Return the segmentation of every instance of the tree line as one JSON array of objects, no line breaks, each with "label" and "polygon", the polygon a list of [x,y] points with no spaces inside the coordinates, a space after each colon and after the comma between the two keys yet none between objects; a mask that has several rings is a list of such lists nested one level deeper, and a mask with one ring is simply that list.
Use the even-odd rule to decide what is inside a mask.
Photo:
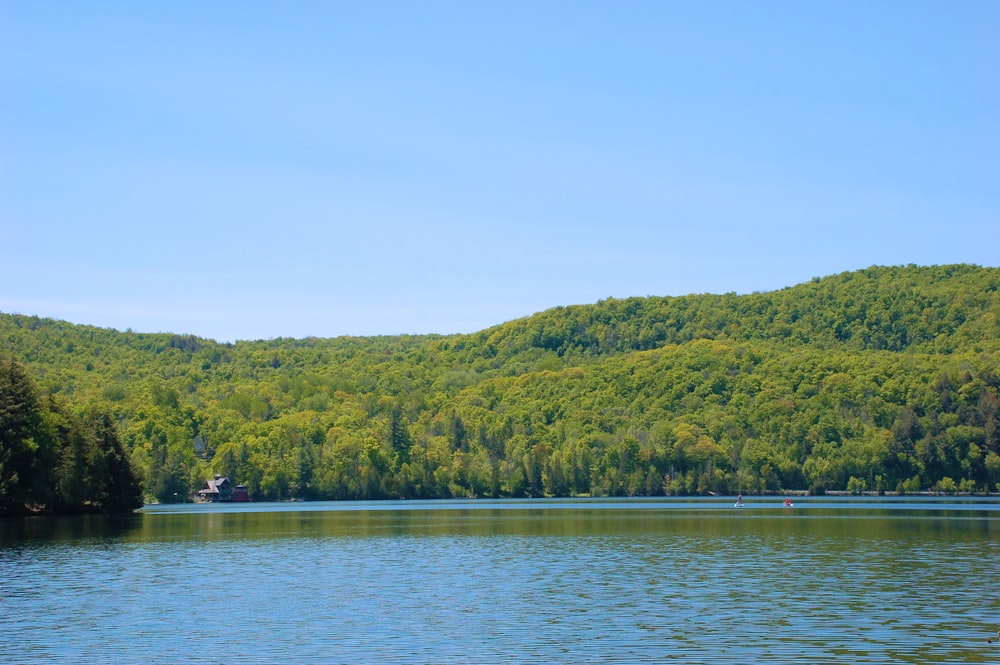
[{"label": "tree line", "polygon": [[0,515],[22,514],[26,512],[65,513],[101,512],[110,513],[129,511],[142,506],[143,498],[140,481],[120,440],[118,424],[107,410],[94,405],[75,411],[51,395],[40,395],[24,368],[13,359],[0,358]]},{"label": "tree line", "polygon": [[1000,269],[959,265],[878,267],[827,277],[770,293],[610,299],[591,305],[556,308],[468,335],[278,339],[222,344],[188,335],[121,332],[32,317],[0,314],[0,342],[33,376],[46,398],[100,405],[112,422],[150,501],[186,500],[216,472],[248,486],[254,499],[338,499],[696,494],[800,490],[990,492],[1000,489]]}]

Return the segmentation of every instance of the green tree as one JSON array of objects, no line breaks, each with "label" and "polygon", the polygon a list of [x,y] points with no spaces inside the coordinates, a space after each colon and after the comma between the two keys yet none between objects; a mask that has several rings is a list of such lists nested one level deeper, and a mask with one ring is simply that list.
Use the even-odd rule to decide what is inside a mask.
[{"label": "green tree", "polygon": [[22,367],[12,359],[0,359],[0,514],[10,514],[24,511],[26,503],[46,500],[41,489],[32,479],[38,476],[39,470],[36,464],[39,443],[36,439],[42,419],[42,411],[32,382]]},{"label": "green tree", "polygon": [[153,459],[148,480],[151,495],[160,503],[182,503],[188,500],[190,491],[188,466],[184,463],[184,457],[180,452],[169,450],[167,446],[161,446],[153,450]]},{"label": "green tree", "polygon": [[101,506],[108,512],[124,512],[133,510],[143,505],[141,483],[120,440],[118,430],[110,413],[100,409],[92,409],[85,417],[85,424],[93,432],[98,452],[95,457],[93,477],[99,487],[104,488],[99,493]]}]

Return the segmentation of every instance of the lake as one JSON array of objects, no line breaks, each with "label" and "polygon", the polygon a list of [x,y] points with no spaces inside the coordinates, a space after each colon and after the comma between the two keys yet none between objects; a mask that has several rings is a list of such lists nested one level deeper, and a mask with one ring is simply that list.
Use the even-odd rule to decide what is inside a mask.
[{"label": "lake", "polygon": [[1000,662],[1000,504],[997,499],[853,498],[801,497],[786,509],[778,498],[754,498],[736,510],[731,499],[680,499],[304,503],[149,506],[133,516],[0,520],[0,662],[9,663],[574,663],[969,663]]}]

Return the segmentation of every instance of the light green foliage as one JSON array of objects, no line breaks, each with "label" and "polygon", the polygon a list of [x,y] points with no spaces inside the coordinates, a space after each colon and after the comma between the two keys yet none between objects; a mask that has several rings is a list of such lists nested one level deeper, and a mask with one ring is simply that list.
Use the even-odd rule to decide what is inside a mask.
[{"label": "light green foliage", "polygon": [[[129,458],[143,470],[146,496],[160,501],[185,500],[216,472],[249,486],[254,499],[332,499],[471,496],[537,496],[776,492],[788,489],[871,491],[984,491],[1000,484],[1000,269],[959,266],[873,268],[836,275],[771,293],[611,299],[587,306],[559,307],[469,335],[276,340],[222,344],[189,336],[124,333],[30,317],[0,315],[1,350],[22,362],[43,395],[100,403],[112,414]],[[12,465],[41,464],[29,453],[35,434],[23,437],[0,480],[10,485]]]}]

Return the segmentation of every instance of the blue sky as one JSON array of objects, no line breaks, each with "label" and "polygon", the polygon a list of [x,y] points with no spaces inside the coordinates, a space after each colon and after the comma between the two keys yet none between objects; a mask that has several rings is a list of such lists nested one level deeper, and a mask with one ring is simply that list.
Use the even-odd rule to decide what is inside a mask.
[{"label": "blue sky", "polygon": [[1000,266],[1000,2],[643,2],[235,2],[0,2],[0,312],[39,315],[123,330],[189,333],[222,341],[283,337],[471,332],[559,305],[590,303],[609,297],[767,291],[870,265],[967,263]]}]

